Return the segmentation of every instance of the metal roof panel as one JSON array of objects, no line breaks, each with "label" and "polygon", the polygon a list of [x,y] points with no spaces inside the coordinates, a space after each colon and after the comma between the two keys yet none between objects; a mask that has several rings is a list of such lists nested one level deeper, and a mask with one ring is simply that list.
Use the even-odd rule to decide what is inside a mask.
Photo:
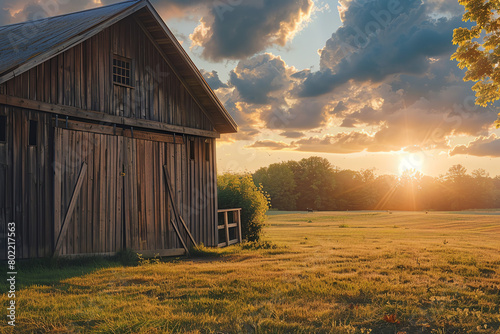
[{"label": "metal roof panel", "polygon": [[58,16],[0,27],[0,76],[15,69],[25,62],[58,46],[70,39],[98,25],[125,10],[140,1],[134,0],[75,13]]}]

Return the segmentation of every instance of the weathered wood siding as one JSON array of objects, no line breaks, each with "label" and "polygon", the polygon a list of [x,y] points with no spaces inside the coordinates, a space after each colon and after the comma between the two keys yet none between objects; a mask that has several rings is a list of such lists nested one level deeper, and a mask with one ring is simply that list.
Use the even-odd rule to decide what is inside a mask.
[{"label": "weathered wood siding", "polygon": [[[0,238],[0,259],[6,259],[6,228],[8,222],[16,222],[16,255],[20,258],[30,258],[50,256],[53,250],[52,199],[52,175],[53,171],[51,156],[52,155],[50,117],[41,113],[0,106],[0,115],[7,115],[7,137],[5,143],[0,143],[0,234],[3,238]],[[29,146],[29,131],[30,121],[37,121],[37,131],[36,146]]]},{"label": "weathered wood siding", "polygon": [[[177,76],[132,16],[121,21],[86,41],[13,79],[6,83],[6,94],[24,98],[96,111],[118,116],[157,121],[170,124],[206,130],[214,130],[213,126],[193,97],[189,93]],[[133,88],[115,85],[112,80],[112,62],[114,54],[132,59],[133,71]]]},{"label": "weathered wood siding", "polygon": [[[218,245],[217,222],[216,173],[215,139],[178,134],[183,140],[162,141],[160,137],[168,134],[126,126],[115,128],[113,124],[99,125],[75,116],[66,129],[66,119],[60,117],[57,125],[53,114],[10,107],[0,105],[0,115],[7,115],[7,141],[0,145],[0,259],[5,259],[6,225],[11,221],[17,224],[17,254],[19,258],[32,258],[52,255],[83,163],[87,163],[87,169],[62,247],[61,254],[90,254],[111,253],[127,248],[139,251],[154,251],[182,248],[170,222],[171,212],[162,166],[168,166],[177,207],[197,242],[210,246]],[[16,97],[100,112],[134,120],[141,119],[203,130],[215,131],[211,122],[169,65],[133,17],[128,17],[86,41],[5,83],[3,93]],[[112,83],[112,62],[114,54],[133,60],[133,87],[118,86]],[[37,146],[29,146],[29,120],[37,120]],[[182,237],[187,240],[185,233],[181,227]]]},{"label": "weathered wood siding", "polygon": [[[55,128],[55,158],[57,169],[55,175],[55,239],[59,231],[83,162],[87,162],[88,168],[76,207],[72,216],[61,254],[110,253],[125,248],[136,250],[157,251],[167,249],[177,249],[182,247],[170,223],[170,209],[168,201],[163,165],[168,166],[177,206],[197,242],[210,246],[216,246],[216,206],[215,159],[214,140],[194,137],[186,137],[182,144],[169,143]],[[194,141],[195,159],[190,159],[190,140]]]}]

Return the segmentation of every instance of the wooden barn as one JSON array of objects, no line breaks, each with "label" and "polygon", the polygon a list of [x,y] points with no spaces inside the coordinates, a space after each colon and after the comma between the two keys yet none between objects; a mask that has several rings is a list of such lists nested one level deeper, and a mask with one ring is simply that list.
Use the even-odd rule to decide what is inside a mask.
[{"label": "wooden barn", "polygon": [[136,0],[46,19],[0,27],[0,237],[1,257],[6,258],[8,223],[14,222],[16,227],[15,245],[18,258],[32,258],[56,255],[111,254],[126,248],[150,254],[171,255],[183,254],[193,241],[210,246],[218,246],[216,166],[216,140],[221,134],[237,132],[237,126],[181,46],[150,3],[146,0]]}]

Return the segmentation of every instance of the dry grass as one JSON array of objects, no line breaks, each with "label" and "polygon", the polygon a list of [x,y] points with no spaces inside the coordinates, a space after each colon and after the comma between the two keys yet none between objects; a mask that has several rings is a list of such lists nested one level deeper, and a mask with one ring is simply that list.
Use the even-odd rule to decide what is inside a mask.
[{"label": "dry grass", "polygon": [[[91,332],[102,333],[403,333],[499,333],[500,321],[500,244],[500,215],[467,213],[337,212],[272,214],[265,230],[265,243],[234,247],[221,250],[199,250],[199,257],[128,267],[109,264],[107,268],[80,275],[75,274],[75,268],[57,269],[25,270],[26,282],[34,282],[41,274],[43,285],[26,284],[18,293],[19,310],[18,329],[24,332],[43,333]],[[51,272],[55,279],[46,278]],[[6,305],[5,294],[1,302]]]}]

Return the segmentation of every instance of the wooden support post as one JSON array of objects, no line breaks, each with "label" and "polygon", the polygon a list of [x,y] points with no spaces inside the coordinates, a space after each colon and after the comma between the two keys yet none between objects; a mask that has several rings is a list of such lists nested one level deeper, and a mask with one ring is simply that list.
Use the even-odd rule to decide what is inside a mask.
[{"label": "wooden support post", "polygon": [[175,231],[181,243],[187,254],[188,255],[189,255],[189,251],[187,246],[181,235],[179,230],[175,222],[174,223],[174,219],[171,219],[171,223],[174,228]]},{"label": "wooden support post", "polygon": [[197,246],[197,244],[195,240],[187,226],[185,222],[181,216],[178,217],[185,229],[190,239],[195,246]]},{"label": "wooden support post", "polygon": [[226,238],[226,245],[229,246],[229,240],[230,242],[229,234],[228,217],[228,213],[226,210],[224,213],[224,222]]},{"label": "wooden support post", "polygon": [[242,243],[242,238],[241,221],[241,209],[238,209],[237,213],[238,233],[239,233],[238,235],[239,243]]},{"label": "wooden support post", "polygon": [[54,253],[54,256],[59,256],[61,250],[62,244],[69,226],[69,222],[76,205],[77,200],[80,192],[87,169],[87,163],[83,162],[79,176],[70,201],[59,235],[57,241]]},{"label": "wooden support post", "polygon": [[[167,187],[169,189],[167,189],[172,206],[173,211],[175,220],[181,222],[194,246],[198,246],[194,239],[186,224],[180,215],[177,208],[173,195],[173,189],[170,183],[170,177],[167,168],[168,168],[165,164],[164,167],[164,171]],[[178,230],[177,226],[175,226],[174,222],[172,222],[177,231]],[[181,238],[180,232],[179,234],[178,232],[179,238]],[[183,244],[185,244],[183,240],[182,239]]]}]

